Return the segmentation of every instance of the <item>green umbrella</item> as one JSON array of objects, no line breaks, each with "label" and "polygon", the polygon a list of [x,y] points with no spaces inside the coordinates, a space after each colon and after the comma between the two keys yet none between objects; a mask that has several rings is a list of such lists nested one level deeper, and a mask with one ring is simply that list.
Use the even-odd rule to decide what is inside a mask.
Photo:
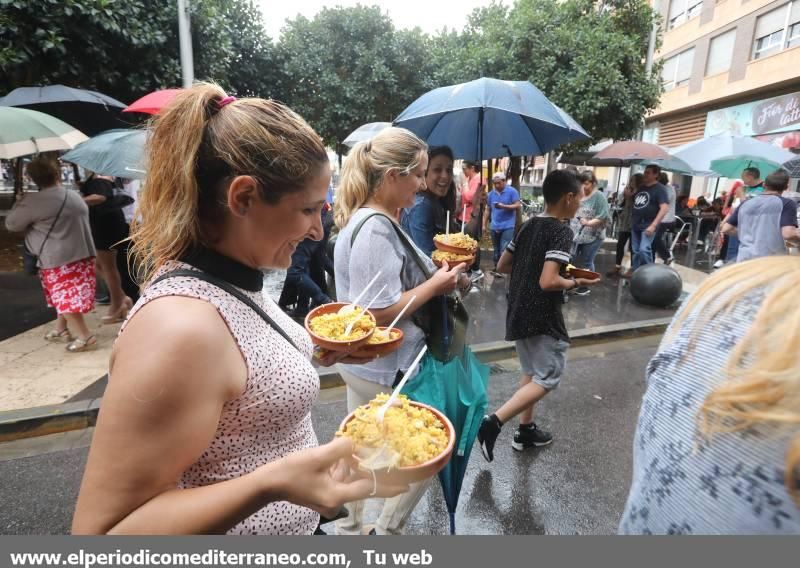
[{"label": "green umbrella", "polygon": [[76,164],[99,174],[125,178],[143,179],[146,173],[144,167],[144,147],[146,139],[147,131],[139,129],[120,129],[108,131],[93,137],[62,156],[62,160]]},{"label": "green umbrella", "polygon": [[776,147],[774,147],[774,156],[740,154],[733,156],[726,156],[711,161],[710,165],[712,170],[718,174],[731,179],[738,179],[741,175],[743,170],[749,167],[754,167],[759,169],[763,177],[781,168],[783,163],[793,157],[791,153]]},{"label": "green umbrella", "polygon": [[61,120],[40,112],[21,108],[0,106],[0,158],[7,159],[44,152],[70,149],[88,139],[86,135]]}]

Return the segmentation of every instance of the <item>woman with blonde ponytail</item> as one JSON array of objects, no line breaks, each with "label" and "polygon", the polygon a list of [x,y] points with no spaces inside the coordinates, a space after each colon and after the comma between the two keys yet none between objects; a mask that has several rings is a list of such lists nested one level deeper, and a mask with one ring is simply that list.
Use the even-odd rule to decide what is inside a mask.
[{"label": "woman with blonde ponytail", "polygon": [[[330,179],[329,161],[319,136],[296,114],[276,101],[233,98],[213,84],[198,84],[182,92],[153,123],[148,143],[148,178],[139,203],[141,221],[133,225],[131,251],[146,287],[118,336],[110,362],[109,377],[73,520],[73,532],[84,534],[309,534],[315,531],[322,513],[331,517],[344,503],[370,495],[375,489],[371,477],[349,472],[353,448],[344,438],[318,448],[309,413],[319,391],[319,378],[310,361],[312,345],[305,331],[262,294],[263,268],[288,266],[298,242],[322,237],[320,217]],[[377,486],[378,494],[395,495],[406,488]]]},{"label": "woman with blonde ponytail", "polygon": [[634,534],[800,534],[800,305],[797,292],[800,281],[800,257],[773,256],[737,264],[714,273],[680,309],[647,370],[648,387],[643,402],[634,444],[633,482],[619,532]]},{"label": "woman with blonde ponytail", "polygon": [[[397,211],[414,206],[416,193],[425,189],[425,175],[428,163],[427,145],[411,132],[400,128],[386,128],[370,141],[357,144],[345,160],[334,209],[336,223],[342,229],[336,241],[334,258],[337,298],[347,302],[358,296],[372,278],[379,274],[368,295],[370,299],[377,294],[371,309],[380,325],[388,325],[413,298],[398,326],[404,331],[404,342],[399,351],[365,364],[339,364],[339,370],[347,386],[348,411],[353,410],[383,392],[389,392],[425,344],[425,333],[411,318],[426,302],[459,288],[469,288],[472,284],[463,272],[467,267],[463,264],[453,267],[445,265],[437,271],[430,258],[417,248],[397,223]],[[387,501],[374,529],[376,534],[398,534],[403,531],[406,520],[429,483],[421,483],[412,486],[408,493]],[[347,504],[351,516],[336,523],[339,534],[356,534],[361,531],[364,501]],[[421,270],[420,262],[425,263],[426,271]],[[426,272],[433,274],[428,280]]]}]

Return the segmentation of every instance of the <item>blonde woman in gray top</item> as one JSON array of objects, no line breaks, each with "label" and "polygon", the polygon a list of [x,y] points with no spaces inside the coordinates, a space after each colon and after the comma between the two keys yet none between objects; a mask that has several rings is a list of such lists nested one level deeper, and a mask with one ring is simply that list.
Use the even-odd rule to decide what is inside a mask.
[{"label": "blonde woman in gray top", "polygon": [[[381,273],[371,289],[370,297],[381,290],[371,309],[380,325],[388,325],[415,295],[416,297],[398,325],[404,332],[404,343],[397,352],[363,365],[338,365],[347,387],[348,411],[353,410],[383,392],[391,392],[394,383],[410,365],[425,343],[424,331],[412,321],[413,314],[430,300],[459,288],[468,289],[471,280],[463,274],[465,264],[450,267],[446,264],[438,270],[427,256],[414,245],[406,246],[400,236],[401,229],[397,223],[397,211],[414,205],[416,193],[425,189],[425,176],[428,160],[426,144],[411,132],[400,128],[387,128],[370,141],[358,144],[353,148],[344,164],[335,206],[335,222],[342,230],[337,238],[334,257],[337,297],[341,301],[349,301],[359,295],[376,274]],[[374,529],[376,534],[401,534],[406,520],[429,484],[425,482],[413,485],[408,493],[387,501]],[[337,524],[338,534],[358,534],[362,528],[363,501],[349,504],[350,516]],[[427,279],[417,260],[425,262],[432,277]]]},{"label": "blonde woman in gray top", "polygon": [[25,233],[25,241],[28,251],[38,256],[38,272],[48,305],[56,309],[58,316],[55,328],[45,335],[46,341],[68,341],[66,349],[71,352],[79,352],[92,348],[97,342],[84,321],[83,315],[93,310],[96,284],[95,273],[95,249],[90,231],[88,207],[78,193],[64,188],[60,185],[60,169],[55,159],[38,156],[27,165],[27,173],[39,188],[39,192],[18,195],[16,204],[5,220],[8,231]]}]

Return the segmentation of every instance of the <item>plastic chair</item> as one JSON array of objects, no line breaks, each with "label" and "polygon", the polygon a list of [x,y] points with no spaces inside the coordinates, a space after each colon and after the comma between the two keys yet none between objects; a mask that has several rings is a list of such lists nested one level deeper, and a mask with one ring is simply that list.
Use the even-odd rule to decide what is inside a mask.
[{"label": "plastic chair", "polygon": [[672,254],[675,246],[679,240],[682,232],[688,228],[687,233],[687,239],[691,239],[692,227],[692,223],[681,218],[676,216],[675,220],[676,222],[676,227],[679,223],[681,225],[676,232],[669,248],[670,253]]}]

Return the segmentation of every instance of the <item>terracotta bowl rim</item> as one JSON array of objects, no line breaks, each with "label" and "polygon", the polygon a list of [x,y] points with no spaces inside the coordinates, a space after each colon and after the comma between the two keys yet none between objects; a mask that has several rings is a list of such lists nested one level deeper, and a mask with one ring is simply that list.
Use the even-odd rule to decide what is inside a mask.
[{"label": "terracotta bowl rim", "polygon": [[[413,405],[425,408],[433,412],[449,431],[448,442],[445,448],[441,453],[427,461],[416,465],[392,468],[388,473],[396,472],[412,472],[433,465],[445,456],[451,456],[455,446],[455,429],[452,423],[443,412],[429,405],[409,399],[409,403]],[[345,417],[340,425],[339,430],[343,430],[346,425],[354,415],[355,410]],[[361,459],[354,455],[355,459],[361,464]],[[385,471],[383,469],[375,471]]]},{"label": "terracotta bowl rim", "polygon": [[373,314],[368,309],[366,312],[373,322],[373,328],[366,334],[362,337],[351,340],[338,340],[327,338],[316,333],[311,329],[310,324],[313,315],[319,310],[328,306],[337,306],[340,308],[351,303],[349,302],[332,302],[327,304],[323,304],[311,310],[306,316],[304,322],[304,326],[307,333],[318,340],[343,347],[349,347],[367,341],[371,336],[376,328],[377,322]]}]

